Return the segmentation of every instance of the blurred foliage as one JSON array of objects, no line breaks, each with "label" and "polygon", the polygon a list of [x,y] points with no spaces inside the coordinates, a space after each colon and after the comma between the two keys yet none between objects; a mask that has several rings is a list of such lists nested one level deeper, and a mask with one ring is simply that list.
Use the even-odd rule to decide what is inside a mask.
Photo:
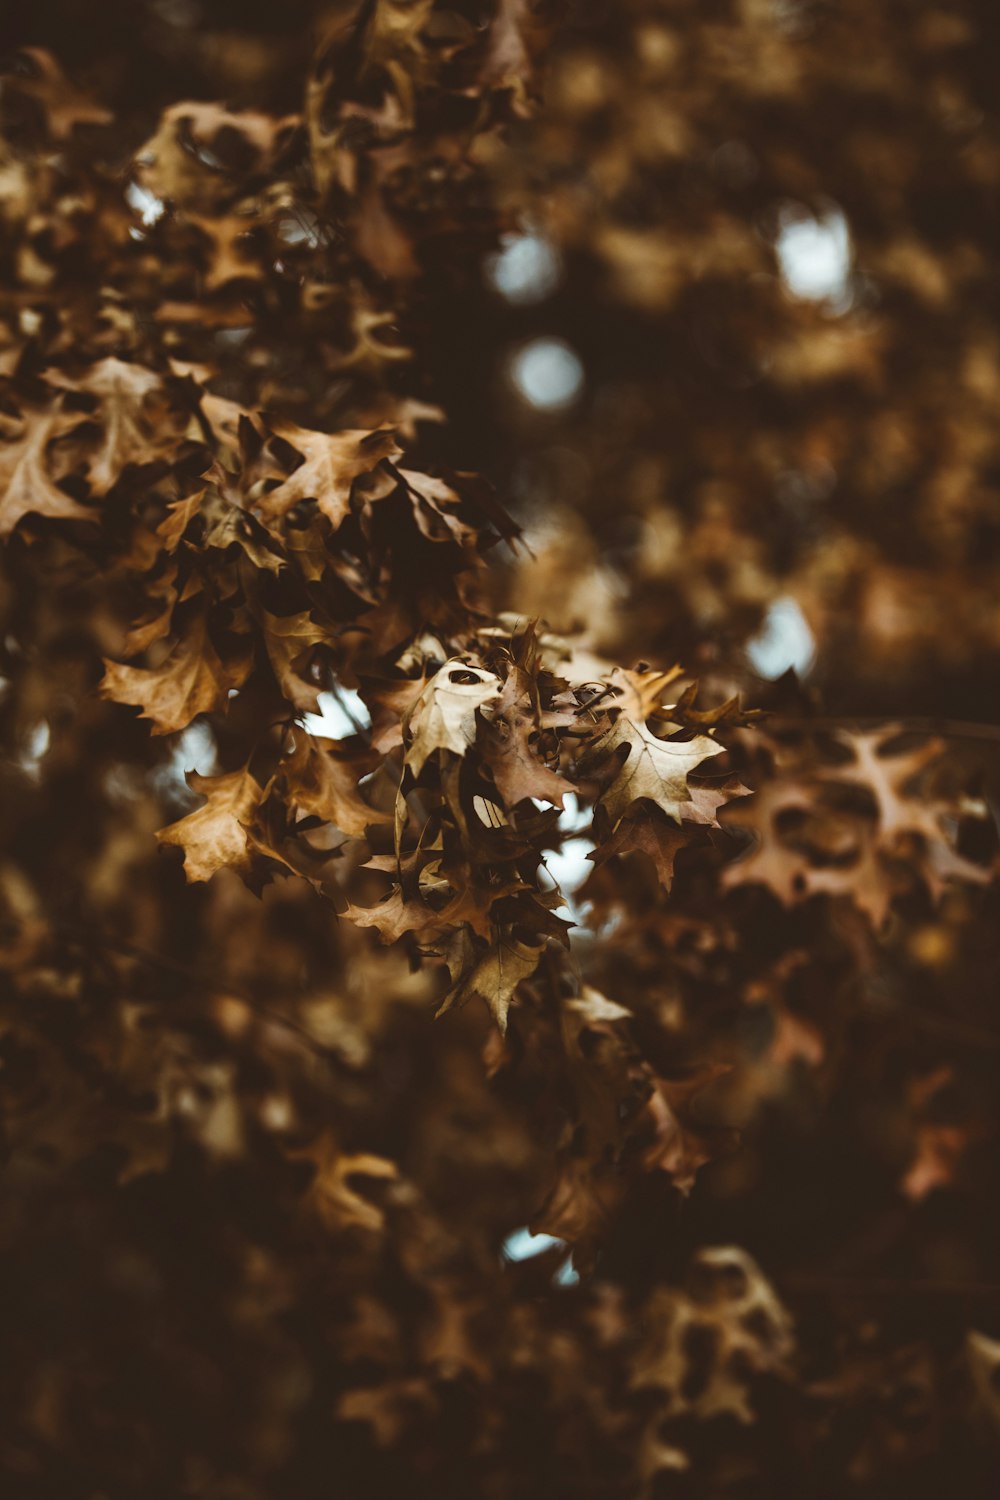
[{"label": "blurred foliage", "polygon": [[0,674],[0,1146],[0,1475],[10,1500],[353,1500],[401,1491],[419,1497],[923,1497],[996,1493],[1000,1370],[997,842],[1000,534],[997,21],[992,7],[742,0],[237,3],[10,1],[0,111]]}]

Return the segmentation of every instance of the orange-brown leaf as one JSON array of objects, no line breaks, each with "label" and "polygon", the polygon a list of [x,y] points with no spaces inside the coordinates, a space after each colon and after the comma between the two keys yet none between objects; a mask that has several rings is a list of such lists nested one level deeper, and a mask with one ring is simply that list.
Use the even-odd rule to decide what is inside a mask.
[{"label": "orange-brown leaf", "polygon": [[183,850],[185,875],[189,882],[208,881],[219,869],[229,868],[243,874],[251,868],[247,829],[263,794],[262,788],[246,768],[216,777],[205,777],[192,772],[187,775],[188,784],[206,797],[205,805],[160,831],[157,836],[161,843],[175,845]]}]

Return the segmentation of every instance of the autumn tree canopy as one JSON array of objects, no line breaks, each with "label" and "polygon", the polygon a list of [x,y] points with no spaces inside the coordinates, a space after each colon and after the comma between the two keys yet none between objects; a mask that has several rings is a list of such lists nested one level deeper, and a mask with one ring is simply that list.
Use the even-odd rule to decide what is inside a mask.
[{"label": "autumn tree canopy", "polygon": [[12,0],[0,99],[0,716],[3,838],[0,842],[0,1475],[10,1500],[479,1500],[992,1497],[1000,1461],[1000,1236],[997,810],[1000,797],[1000,308],[997,301],[1000,19],[983,0],[934,5],[811,0],[288,0],[281,6],[201,0]]}]

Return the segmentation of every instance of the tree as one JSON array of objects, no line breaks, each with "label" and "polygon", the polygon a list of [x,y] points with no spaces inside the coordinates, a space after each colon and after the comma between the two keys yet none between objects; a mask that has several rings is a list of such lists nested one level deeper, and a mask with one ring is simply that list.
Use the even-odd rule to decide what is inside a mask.
[{"label": "tree", "polygon": [[0,1080],[5,1166],[3,1468],[12,1496],[311,1500],[321,1495],[598,1496],[992,1493],[998,1406],[995,922],[996,447],[991,402],[1000,379],[990,260],[1000,161],[987,92],[995,21],[971,0],[950,13],[687,5],[447,7],[429,0],[264,7],[111,6],[93,19],[56,0],[14,14],[3,93],[0,522],[3,537],[3,987]]}]

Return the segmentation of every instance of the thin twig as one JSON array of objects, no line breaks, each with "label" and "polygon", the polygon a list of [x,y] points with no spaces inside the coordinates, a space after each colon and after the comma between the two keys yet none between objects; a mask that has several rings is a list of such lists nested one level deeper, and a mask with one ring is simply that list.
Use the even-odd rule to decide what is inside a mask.
[{"label": "thin twig", "polygon": [[790,716],[776,714],[763,710],[760,722],[779,729],[821,730],[826,729],[894,727],[900,733],[928,734],[960,739],[979,739],[1000,742],[1000,724],[988,724],[940,718],[930,715],[912,715],[899,717],[894,715]]}]

